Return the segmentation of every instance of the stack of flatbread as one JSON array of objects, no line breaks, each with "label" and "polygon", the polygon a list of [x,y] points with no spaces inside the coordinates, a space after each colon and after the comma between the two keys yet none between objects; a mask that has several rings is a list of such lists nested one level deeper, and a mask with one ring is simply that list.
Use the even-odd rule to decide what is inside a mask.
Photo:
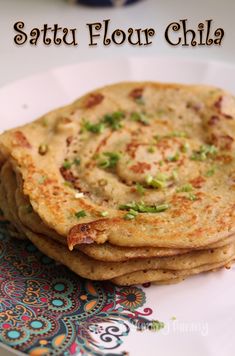
[{"label": "stack of flatbread", "polygon": [[6,217],[17,229],[20,238],[28,238],[45,254],[65,265],[80,276],[94,280],[109,280],[120,285],[128,285],[153,281],[160,284],[177,282],[191,275],[224,267],[229,267],[235,256],[235,98],[221,89],[204,86],[189,86],[143,82],[121,83],[95,90],[66,107],[56,110],[27,125],[5,132],[0,137],[0,205]]}]

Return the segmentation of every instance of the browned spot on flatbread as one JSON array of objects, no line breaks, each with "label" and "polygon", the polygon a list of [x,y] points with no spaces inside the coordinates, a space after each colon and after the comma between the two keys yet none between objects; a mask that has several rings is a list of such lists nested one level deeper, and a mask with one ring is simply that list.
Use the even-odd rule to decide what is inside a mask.
[{"label": "browned spot on flatbread", "polygon": [[129,94],[129,96],[133,99],[140,99],[142,97],[144,88],[143,88],[139,87],[141,88],[136,88],[132,90]]},{"label": "browned spot on flatbread", "polygon": [[89,95],[85,102],[84,107],[87,108],[91,108],[99,104],[103,101],[104,97],[104,95],[100,93],[93,93]]},{"label": "browned spot on flatbread", "polygon": [[206,180],[204,177],[200,176],[199,176],[191,180],[190,181],[190,182],[194,188],[200,188],[204,185],[203,184]]},{"label": "browned spot on flatbread", "polygon": [[99,153],[100,149],[106,145],[109,138],[112,136],[112,132],[110,132],[107,136],[102,139],[98,145],[95,151],[95,154]]},{"label": "browned spot on flatbread", "polygon": [[71,144],[73,140],[73,136],[69,136],[68,138],[67,136],[66,143],[66,144],[68,148]]},{"label": "browned spot on flatbread", "polygon": [[222,106],[223,97],[221,95],[214,103],[214,107],[220,111]]},{"label": "browned spot on flatbread", "polygon": [[146,173],[144,172],[151,169],[151,165],[145,162],[137,162],[136,164],[130,167],[131,168],[129,169],[135,173]]},{"label": "browned spot on flatbread", "polygon": [[215,107],[221,115],[222,115],[227,119],[232,119],[234,118],[230,115],[223,112],[223,106],[224,96],[220,96],[215,102],[214,105]]},{"label": "browned spot on flatbread", "polygon": [[31,144],[29,142],[24,134],[19,130],[13,133],[13,145],[16,146],[22,147],[25,148],[32,148]]},{"label": "browned spot on flatbread", "polygon": [[194,110],[196,112],[198,112],[203,109],[203,103],[199,102],[196,103],[188,102],[186,106],[186,108]]},{"label": "browned spot on flatbread", "polygon": [[76,182],[77,178],[75,177],[70,169],[67,169],[63,167],[61,167],[60,170],[60,172],[64,179],[69,182],[74,183]]},{"label": "browned spot on flatbread", "polygon": [[228,164],[232,162],[233,160],[232,156],[228,155],[218,155],[216,158],[217,161],[219,161],[224,164]]},{"label": "browned spot on flatbread", "polygon": [[226,134],[227,135],[222,135],[212,134],[211,137],[211,142],[216,146],[223,150],[231,150],[234,140],[230,135]]},{"label": "browned spot on flatbread", "polygon": [[133,158],[135,158],[137,148],[141,145],[139,142],[132,141],[132,143],[131,141],[128,145],[127,143],[126,149],[126,153],[127,153]]},{"label": "browned spot on flatbread", "polygon": [[215,115],[212,115],[209,120],[208,123],[209,126],[215,126],[220,120],[219,116]]}]

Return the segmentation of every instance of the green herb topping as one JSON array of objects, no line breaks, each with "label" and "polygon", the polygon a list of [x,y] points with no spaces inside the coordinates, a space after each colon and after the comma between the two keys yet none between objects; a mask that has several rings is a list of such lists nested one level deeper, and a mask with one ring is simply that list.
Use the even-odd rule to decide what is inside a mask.
[{"label": "green herb topping", "polygon": [[62,165],[64,169],[67,169],[65,170],[69,169],[74,165],[78,166],[79,164],[80,166],[80,162],[81,162],[79,158],[76,158],[72,161],[70,161],[66,159],[65,160],[63,163],[63,165]]},{"label": "green herb topping", "polygon": [[98,134],[103,132],[106,127],[110,127],[113,130],[117,130],[122,127],[121,121],[125,116],[125,114],[124,113],[120,111],[116,111],[115,113],[109,114],[104,115],[101,120],[97,123],[94,124],[89,122],[85,120],[83,123],[83,129],[90,132]]},{"label": "green herb topping", "polygon": [[140,195],[144,195],[146,190],[140,183],[136,183],[136,187],[135,185],[136,190]]},{"label": "green herb topping", "polygon": [[188,137],[187,133],[183,131],[173,131],[173,132],[165,136],[166,137]]},{"label": "green herb topping", "polygon": [[182,131],[172,131],[171,133],[164,135],[154,135],[153,138],[158,141],[163,139],[175,137],[186,138],[188,137],[188,134],[186,132]]},{"label": "green herb topping", "polygon": [[131,220],[135,218],[138,214],[138,212],[132,209],[130,209],[128,213],[124,215],[124,219],[127,220]]},{"label": "green herb topping", "polygon": [[158,173],[155,177],[150,176],[152,175],[147,175],[146,179],[146,183],[149,187],[161,189],[166,187],[167,179],[168,181],[168,176],[166,174],[162,173]]},{"label": "green herb topping", "polygon": [[193,190],[193,186],[190,184],[186,184],[176,190],[178,192],[191,192]]},{"label": "green herb topping", "polygon": [[77,219],[87,216],[86,212],[83,210],[79,211],[75,213],[76,218],[79,218]]},{"label": "green herb topping", "polygon": [[104,131],[105,125],[101,122],[94,124],[91,123],[87,121],[84,121],[83,128],[87,131],[94,133],[102,133]]},{"label": "green herb topping", "polygon": [[134,121],[139,122],[147,126],[148,124],[149,126],[149,122],[145,114],[143,113],[133,112],[130,117],[131,120]]},{"label": "green herb topping", "polygon": [[167,160],[171,162],[175,162],[179,160],[180,156],[179,152],[177,152],[172,156],[168,157]]},{"label": "green herb topping", "polygon": [[207,177],[210,177],[214,175],[216,170],[214,167],[210,169],[205,173],[206,178]]},{"label": "green herb topping", "polygon": [[217,154],[218,150],[214,145],[201,145],[198,151],[194,151],[191,157],[192,160],[200,161],[204,161],[208,158],[212,157],[212,158]]},{"label": "green herb topping", "polygon": [[121,121],[125,116],[123,112],[119,111],[118,111],[111,114],[107,114],[103,116],[102,122],[107,126],[114,130],[117,130],[121,128],[122,126]]},{"label": "green herb topping", "polygon": [[45,176],[41,176],[38,180],[39,185],[40,184],[44,184],[47,179],[47,177]]},{"label": "green herb topping", "polygon": [[155,151],[155,150],[154,146],[151,146],[146,150],[150,153],[154,153]]},{"label": "green herb topping", "polygon": [[187,153],[189,149],[190,148],[189,143],[185,142],[187,143],[184,143],[181,149],[181,150],[183,153]]},{"label": "green herb topping", "polygon": [[174,169],[172,172],[172,179],[175,181],[177,181],[178,177],[178,171]]},{"label": "green herb topping", "polygon": [[63,185],[68,187],[73,188],[73,184],[72,183],[68,181],[64,181],[63,184]]},{"label": "green herb topping", "polygon": [[75,158],[73,161],[73,164],[77,165],[76,166],[80,165],[81,161],[79,158]]},{"label": "green herb topping", "polygon": [[188,194],[188,199],[192,201],[193,201],[197,200],[197,196],[195,194],[191,193]]},{"label": "green herb topping", "polygon": [[104,152],[103,155],[106,158],[99,160],[98,164],[100,168],[101,167],[105,169],[110,168],[115,168],[117,163],[118,162],[120,158],[120,154],[115,152]]},{"label": "green herb topping", "polygon": [[63,168],[66,169],[70,169],[71,168],[73,163],[67,160],[66,159],[63,163]]},{"label": "green herb topping", "polygon": [[169,208],[169,204],[151,205],[147,205],[143,202],[132,202],[127,204],[121,205],[119,207],[120,210],[126,210],[129,212],[133,212],[133,211],[141,213],[158,213],[163,212]]},{"label": "green herb topping", "polygon": [[104,211],[99,214],[103,217],[109,216],[108,215],[108,211]]}]

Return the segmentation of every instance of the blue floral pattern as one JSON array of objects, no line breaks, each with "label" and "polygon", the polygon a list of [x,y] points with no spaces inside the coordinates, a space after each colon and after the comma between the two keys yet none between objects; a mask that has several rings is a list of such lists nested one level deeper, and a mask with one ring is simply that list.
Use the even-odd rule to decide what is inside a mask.
[{"label": "blue floral pattern", "polygon": [[[146,302],[146,297],[143,288],[137,287],[131,287],[119,288],[110,283],[93,282],[79,277],[61,265],[57,264],[37,250],[30,242],[13,239],[11,235],[17,234],[11,226],[1,217],[0,227],[0,341],[16,349],[31,355],[63,355],[67,356],[74,355],[102,355],[104,351],[109,355],[113,355],[118,349],[130,332],[130,324],[135,325],[139,322],[149,322],[147,317],[153,313],[150,308],[143,308]],[[115,353],[121,355],[126,353]]]}]

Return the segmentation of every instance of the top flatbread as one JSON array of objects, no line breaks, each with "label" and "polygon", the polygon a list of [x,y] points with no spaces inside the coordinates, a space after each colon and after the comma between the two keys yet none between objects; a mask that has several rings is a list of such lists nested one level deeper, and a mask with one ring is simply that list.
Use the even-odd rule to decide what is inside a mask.
[{"label": "top flatbread", "polygon": [[235,233],[235,165],[234,157],[235,121],[235,99],[223,90],[204,86],[190,86],[150,83],[122,83],[102,88],[83,97],[71,105],[54,111],[32,123],[5,133],[0,136],[0,154],[2,163],[8,158],[15,172],[23,178],[23,193],[30,199],[33,209],[48,227],[68,239],[70,250],[75,245],[83,243],[109,243],[120,246],[144,246],[174,248],[188,248],[205,246]]}]

